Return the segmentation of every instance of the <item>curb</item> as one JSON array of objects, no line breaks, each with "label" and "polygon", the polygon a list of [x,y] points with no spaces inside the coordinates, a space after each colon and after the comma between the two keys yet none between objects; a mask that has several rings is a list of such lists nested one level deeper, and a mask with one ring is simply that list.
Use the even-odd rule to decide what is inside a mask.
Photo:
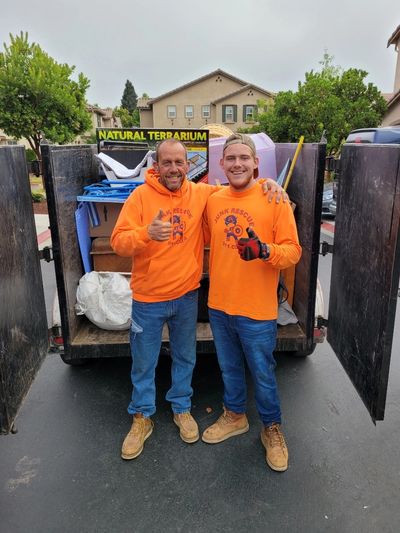
[{"label": "curb", "polygon": [[327,222],[323,222],[321,225],[321,233],[330,237],[334,238],[335,229],[335,225],[331,223]]}]

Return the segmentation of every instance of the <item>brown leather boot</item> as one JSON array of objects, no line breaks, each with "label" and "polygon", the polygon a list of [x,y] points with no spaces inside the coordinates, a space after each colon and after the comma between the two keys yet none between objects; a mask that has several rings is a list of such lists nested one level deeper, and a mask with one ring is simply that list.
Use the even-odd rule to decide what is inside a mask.
[{"label": "brown leather boot", "polygon": [[151,434],[153,430],[153,423],[150,418],[146,418],[140,413],[136,413],[133,417],[133,421],[131,429],[125,438],[122,446],[121,457],[126,460],[130,460],[135,458],[140,455],[143,450],[144,442]]},{"label": "brown leather boot", "polygon": [[180,436],[183,441],[187,443],[192,443],[196,442],[199,438],[199,431],[198,426],[196,422],[190,412],[188,412],[179,414],[175,413],[173,417],[174,423],[179,427],[180,431]]},{"label": "brown leather boot", "polygon": [[212,444],[219,443],[231,437],[245,433],[249,430],[249,426],[246,414],[237,414],[224,408],[223,414],[219,417],[217,421],[206,429],[202,435],[202,439],[204,442]]},{"label": "brown leather boot", "polygon": [[286,471],[288,467],[288,451],[283,434],[278,423],[274,423],[269,426],[264,427],[261,433],[261,440],[266,450],[266,461],[270,468],[276,471]]}]

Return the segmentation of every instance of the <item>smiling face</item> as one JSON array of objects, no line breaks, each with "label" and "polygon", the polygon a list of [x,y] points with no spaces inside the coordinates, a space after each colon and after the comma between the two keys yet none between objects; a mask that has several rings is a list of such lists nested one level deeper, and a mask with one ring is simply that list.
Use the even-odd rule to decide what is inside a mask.
[{"label": "smiling face", "polygon": [[258,158],[255,158],[252,151],[249,146],[241,143],[235,143],[226,147],[221,160],[220,159],[220,164],[232,188],[238,191],[242,191],[251,188],[255,181],[254,176],[254,172],[257,167],[259,162]]},{"label": "smiling face", "polygon": [[153,166],[160,176],[160,181],[165,187],[171,191],[177,191],[180,187],[189,169],[189,164],[187,160],[187,154],[184,146],[180,142],[166,141],[161,144],[158,151],[158,159]]}]

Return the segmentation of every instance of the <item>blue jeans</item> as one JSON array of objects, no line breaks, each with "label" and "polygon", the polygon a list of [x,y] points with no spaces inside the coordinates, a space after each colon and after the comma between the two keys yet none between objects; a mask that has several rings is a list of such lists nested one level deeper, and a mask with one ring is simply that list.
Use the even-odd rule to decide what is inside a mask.
[{"label": "blue jeans", "polygon": [[277,330],[276,320],[256,320],[243,316],[230,315],[214,309],[209,309],[210,324],[212,329],[224,385],[224,395],[223,399],[225,408],[236,413],[246,413],[247,392],[245,372],[245,360],[246,360],[254,382],[256,406],[260,417],[265,426],[269,425],[274,422],[281,423],[281,413],[275,373],[276,362],[273,356],[273,351],[275,347]]},{"label": "blue jeans", "polygon": [[181,413],[190,411],[193,391],[191,385],[192,375],[196,360],[196,327],[198,304],[198,291],[194,290],[176,299],[163,302],[147,303],[132,300],[132,321],[130,333],[130,340],[132,360],[131,378],[133,387],[132,395],[128,410],[130,414],[141,413],[148,418],[156,412],[156,401],[155,372],[161,347],[163,326],[167,322],[169,330],[171,355],[172,359],[171,376],[172,380],[171,387],[166,394],[166,398],[172,405],[173,413]]}]

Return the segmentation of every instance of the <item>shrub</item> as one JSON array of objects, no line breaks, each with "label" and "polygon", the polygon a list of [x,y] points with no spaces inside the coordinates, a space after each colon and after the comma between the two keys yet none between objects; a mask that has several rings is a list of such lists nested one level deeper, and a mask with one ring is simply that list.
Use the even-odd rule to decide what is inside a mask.
[{"label": "shrub", "polygon": [[33,202],[38,203],[39,203],[46,197],[43,194],[35,192],[33,192],[31,193]]},{"label": "shrub", "polygon": [[26,158],[28,162],[29,162],[33,161],[37,159],[37,157],[35,153],[32,149],[28,148],[27,150],[26,148]]}]

